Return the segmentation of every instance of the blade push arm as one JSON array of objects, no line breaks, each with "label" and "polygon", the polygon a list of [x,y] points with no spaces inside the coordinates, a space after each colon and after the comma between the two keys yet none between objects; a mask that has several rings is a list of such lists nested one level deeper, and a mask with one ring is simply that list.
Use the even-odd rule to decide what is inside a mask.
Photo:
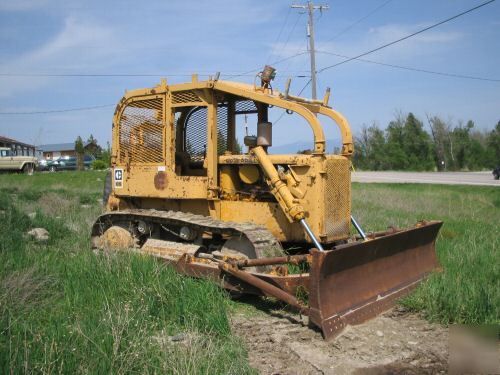
[{"label": "blade push arm", "polygon": [[257,158],[259,163],[268,179],[268,182],[271,188],[271,193],[274,195],[283,211],[290,222],[299,222],[304,228],[306,232],[313,242],[316,248],[322,251],[324,250],[321,244],[316,237],[305,220],[305,209],[298,203],[297,199],[293,196],[288,187],[281,179],[278,172],[269,158],[262,146],[256,146],[251,151]]},{"label": "blade push arm", "polygon": [[262,146],[256,146],[251,151],[257,158],[260,165],[268,179],[272,194],[274,195],[283,211],[290,222],[294,222],[299,221],[305,217],[305,209],[298,203],[296,198],[292,195],[285,182],[283,182],[279,176],[278,172],[264,150]]}]

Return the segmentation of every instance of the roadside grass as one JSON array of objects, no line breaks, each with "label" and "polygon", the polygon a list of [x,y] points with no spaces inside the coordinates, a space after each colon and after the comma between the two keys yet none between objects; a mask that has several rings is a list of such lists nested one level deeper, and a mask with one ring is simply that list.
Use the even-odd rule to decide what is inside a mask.
[{"label": "roadside grass", "polygon": [[[352,183],[352,212],[365,231],[378,231],[393,226],[402,228],[412,226],[420,220],[440,220],[444,222],[437,239],[436,250],[443,271],[434,273],[411,294],[398,302],[413,311],[422,313],[426,319],[446,325],[454,323],[469,324],[500,324],[500,189],[493,187],[411,184]],[[237,302],[232,307],[234,311],[246,314],[256,313],[250,304]],[[267,310],[276,310],[282,308],[282,304],[268,305]],[[291,271],[299,273],[299,269],[295,268]]]},{"label": "roadside grass", "polygon": [[[228,315],[228,301],[226,293],[210,282],[184,277],[154,259],[134,254],[93,252],[89,248],[89,227],[101,210],[99,202],[105,173],[90,171],[81,173],[70,172],[30,176],[8,175],[0,176],[0,329],[0,373],[58,372],[71,373],[167,373],[171,374],[212,373],[255,373],[248,365],[243,344],[231,334]],[[43,227],[50,232],[50,240],[45,243],[36,242],[25,235],[33,227]]]},{"label": "roadside grass", "polygon": [[435,273],[413,293],[401,301],[403,305],[415,311],[421,311],[427,319],[444,324],[454,323],[475,324],[500,324],[500,209],[500,189],[493,187],[461,186],[416,184],[367,184],[353,183],[353,214],[367,231],[383,230],[390,225],[404,227],[415,224],[419,220],[443,220],[444,224],[437,239],[437,254],[444,272]]},{"label": "roadside grass", "polygon": [[[253,373],[247,362],[245,350],[241,342],[231,334],[227,311],[241,311],[251,314],[256,309],[245,303],[230,303],[225,293],[209,282],[180,276],[155,260],[133,254],[93,253],[89,246],[89,228],[101,211],[100,201],[105,172],[88,171],[37,174],[33,176],[0,174],[0,372],[5,373],[31,372],[120,373],[130,372],[153,373]],[[433,275],[401,303],[415,311],[421,311],[430,320],[442,323],[500,323],[500,257],[499,246],[500,192],[497,188],[414,184],[355,184],[353,188],[353,214],[367,231],[384,229],[390,225],[406,227],[422,219],[444,220],[444,225],[437,240],[437,253],[444,270]],[[33,227],[47,228],[51,239],[46,243],[38,243],[26,237],[26,232]],[[180,333],[183,339],[177,343],[171,339]],[[271,301],[263,301],[270,309],[275,308]]]}]

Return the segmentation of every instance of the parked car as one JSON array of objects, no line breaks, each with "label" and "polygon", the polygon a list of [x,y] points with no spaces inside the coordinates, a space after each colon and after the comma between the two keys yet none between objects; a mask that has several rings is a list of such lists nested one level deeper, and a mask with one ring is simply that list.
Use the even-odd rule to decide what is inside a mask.
[{"label": "parked car", "polygon": [[37,160],[35,157],[27,156],[19,156],[15,155],[11,149],[6,147],[0,147],[0,171],[23,172],[32,175],[37,166]]},{"label": "parked car", "polygon": [[[40,163],[40,169],[52,172],[63,170],[77,170],[77,157],[71,157],[65,156],[67,157],[62,157],[52,160],[46,160]],[[84,155],[83,165],[85,169],[89,169],[92,163],[95,158],[91,155]]]},{"label": "parked car", "polygon": [[495,180],[499,180],[500,176],[500,166],[497,166],[493,171],[492,173],[494,177]]},{"label": "parked car", "polygon": [[39,159],[38,169],[41,171],[53,171],[57,170],[55,165],[58,163],[58,159],[52,159],[54,160],[46,159],[41,159],[40,161]]}]

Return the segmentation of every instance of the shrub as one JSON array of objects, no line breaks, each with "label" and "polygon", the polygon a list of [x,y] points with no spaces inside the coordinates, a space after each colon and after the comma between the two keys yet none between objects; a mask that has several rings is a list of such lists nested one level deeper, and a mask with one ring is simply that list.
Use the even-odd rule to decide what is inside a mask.
[{"label": "shrub", "polygon": [[91,168],[94,170],[102,170],[107,168],[109,166],[102,160],[97,159],[92,161]]}]

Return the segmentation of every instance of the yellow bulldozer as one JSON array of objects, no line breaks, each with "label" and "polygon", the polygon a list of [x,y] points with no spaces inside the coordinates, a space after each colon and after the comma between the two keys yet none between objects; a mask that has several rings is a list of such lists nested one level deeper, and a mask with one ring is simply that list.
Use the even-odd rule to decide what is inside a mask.
[{"label": "yellow bulldozer", "polygon": [[[329,90],[322,100],[312,100],[290,95],[288,88],[282,93],[272,89],[273,69],[266,67],[253,85],[220,80],[218,74],[203,81],[193,74],[191,82],[170,85],[164,80],[154,88],[128,91],[118,104],[114,113],[112,133],[112,169],[107,181],[104,200],[106,210],[92,226],[92,247],[104,249],[128,249],[158,257],[186,275],[214,280],[235,295],[247,293],[273,297],[286,303],[309,317],[310,324],[320,328],[326,339],[334,337],[348,324],[358,324],[391,307],[395,300],[414,288],[425,276],[439,267],[435,253],[435,240],[442,223],[438,221],[419,222],[412,228],[365,233],[351,214],[351,157],[354,151],[352,137],[348,122],[343,115],[329,106]],[[299,115],[310,128],[314,137],[310,153],[288,155],[272,154],[272,125],[267,116],[271,106]],[[338,155],[327,153],[321,118],[329,118],[339,126],[343,147]],[[237,133],[245,115],[256,119],[256,135],[244,135],[244,146],[238,143]]]}]

